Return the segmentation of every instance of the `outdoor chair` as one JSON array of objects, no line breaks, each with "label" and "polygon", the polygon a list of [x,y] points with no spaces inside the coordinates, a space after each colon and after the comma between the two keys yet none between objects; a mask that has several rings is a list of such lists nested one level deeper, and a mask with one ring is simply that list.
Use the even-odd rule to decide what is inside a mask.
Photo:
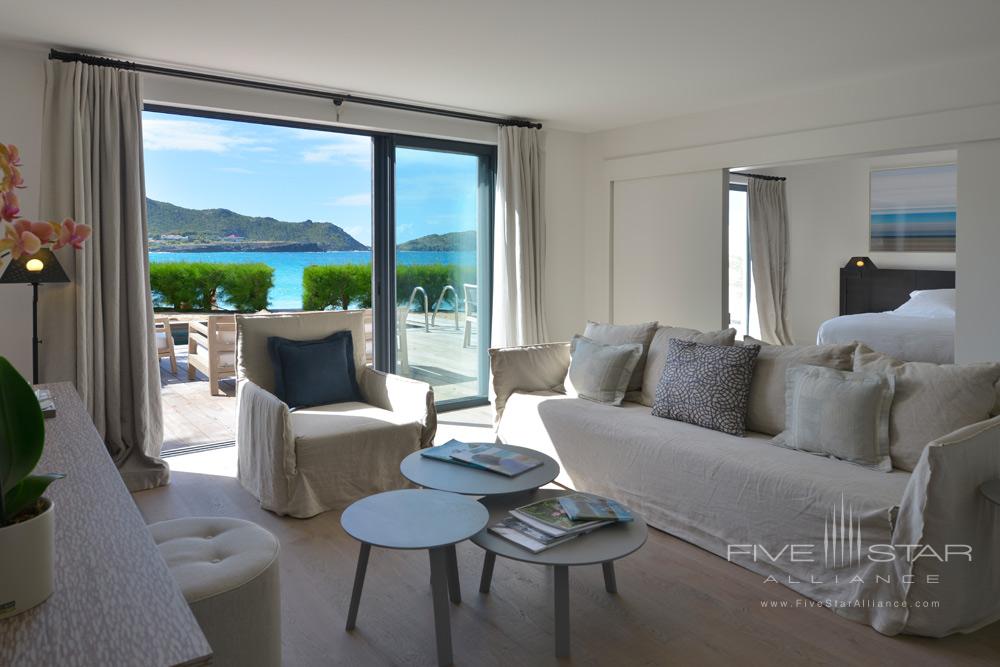
[{"label": "outdoor chair", "polygon": [[474,284],[463,284],[463,288],[465,300],[465,322],[463,347],[468,348],[472,347],[471,341],[473,324],[478,325],[478,286]]},{"label": "outdoor chair", "polygon": [[154,316],[154,336],[158,360],[166,357],[169,359],[171,373],[176,376],[178,371],[175,351],[171,328],[172,322],[171,318],[167,316]]},{"label": "outdoor chair", "polygon": [[188,324],[188,381],[196,380],[196,370],[200,371],[209,378],[209,389],[212,396],[223,395],[218,381],[235,376],[236,323],[233,315],[211,315],[205,322],[193,321]]},{"label": "outdoor chair", "polygon": [[[414,451],[431,445],[437,425],[433,391],[427,383],[377,371],[365,363],[365,311],[324,311],[307,313],[272,315],[237,315],[237,413],[238,478],[243,487],[259,500],[261,507],[281,515],[306,518],[328,510],[341,509],[363,496],[409,486],[398,470],[401,460]],[[362,401],[292,409],[275,395],[275,373],[268,351],[268,339],[275,336],[293,340],[318,340],[345,329],[352,334],[354,360]]]}]

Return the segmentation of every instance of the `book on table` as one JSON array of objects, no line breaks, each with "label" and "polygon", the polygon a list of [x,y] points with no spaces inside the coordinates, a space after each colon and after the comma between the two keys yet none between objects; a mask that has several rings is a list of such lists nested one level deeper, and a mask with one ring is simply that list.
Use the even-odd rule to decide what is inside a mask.
[{"label": "book on table", "polygon": [[538,530],[513,516],[509,516],[488,528],[489,532],[494,534],[534,553],[540,552],[578,537],[579,533],[561,537],[555,537]]},{"label": "book on table", "polygon": [[480,469],[486,469],[477,463],[464,461],[451,457],[454,452],[462,450],[485,450],[493,447],[495,445],[488,443],[466,443],[453,439],[441,445],[420,450],[421,456],[444,462]]},{"label": "book on table", "polygon": [[518,475],[542,465],[543,461],[539,458],[517,452],[497,446],[472,446],[468,448],[457,448],[449,454],[452,459],[472,464],[491,471],[511,477]]},{"label": "book on table", "polygon": [[591,494],[581,493],[576,493],[557,498],[559,502],[570,519],[574,521],[597,520],[609,520],[619,522],[633,521],[633,516],[629,510],[614,500]]},{"label": "book on table", "polygon": [[56,407],[54,399],[50,390],[48,389],[35,389],[34,392],[45,419],[51,418],[56,416]]},{"label": "book on table", "polygon": [[561,537],[589,532],[595,529],[616,522],[609,520],[575,521],[570,518],[557,497],[539,501],[511,510],[510,514],[532,527],[553,537]]}]

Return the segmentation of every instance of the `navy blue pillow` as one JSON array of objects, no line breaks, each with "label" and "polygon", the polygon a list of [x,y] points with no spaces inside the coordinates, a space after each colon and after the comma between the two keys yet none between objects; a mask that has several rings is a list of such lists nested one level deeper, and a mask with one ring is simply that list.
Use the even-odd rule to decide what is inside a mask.
[{"label": "navy blue pillow", "polygon": [[362,400],[357,380],[353,352],[353,339],[350,331],[341,331],[323,339],[301,341],[275,337],[268,337],[268,349],[275,376],[275,395],[291,408],[298,408]]}]

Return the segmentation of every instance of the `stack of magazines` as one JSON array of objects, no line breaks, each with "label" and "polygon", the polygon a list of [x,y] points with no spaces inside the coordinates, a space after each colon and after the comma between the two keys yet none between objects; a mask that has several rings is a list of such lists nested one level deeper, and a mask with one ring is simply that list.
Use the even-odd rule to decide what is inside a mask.
[{"label": "stack of magazines", "polygon": [[574,493],[564,496],[542,500],[511,510],[509,517],[489,527],[489,531],[534,553],[538,553],[610,524],[631,521],[633,517],[627,508],[613,500],[590,494]]},{"label": "stack of magazines", "polygon": [[464,443],[454,439],[442,445],[422,450],[421,455],[425,457],[498,473],[509,477],[513,477],[542,465],[541,459],[510,450],[490,443]]}]

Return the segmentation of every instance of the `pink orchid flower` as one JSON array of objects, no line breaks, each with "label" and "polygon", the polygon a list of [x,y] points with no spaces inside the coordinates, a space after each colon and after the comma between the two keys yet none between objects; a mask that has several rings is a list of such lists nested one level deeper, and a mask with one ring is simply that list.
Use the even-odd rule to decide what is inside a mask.
[{"label": "pink orchid flower", "polygon": [[82,248],[82,244],[90,237],[92,231],[91,226],[83,223],[77,224],[71,219],[67,218],[62,223],[59,230],[58,239],[53,247],[56,249],[69,245],[78,250]]},{"label": "pink orchid flower", "polygon": [[30,256],[36,254],[41,248],[42,243],[38,236],[31,232],[25,230],[17,224],[4,223],[5,232],[3,238],[0,238],[0,251],[9,250],[14,260],[18,259],[23,255]]},{"label": "pink orchid flower", "polygon": [[30,233],[37,237],[43,243],[48,243],[56,240],[56,232],[55,228],[51,223],[45,222],[32,222],[25,219],[20,219],[14,223],[16,230],[20,233]]},{"label": "pink orchid flower", "polygon": [[0,219],[9,222],[14,220],[20,212],[17,196],[12,192],[4,192],[2,195],[2,207],[0,207]]}]

